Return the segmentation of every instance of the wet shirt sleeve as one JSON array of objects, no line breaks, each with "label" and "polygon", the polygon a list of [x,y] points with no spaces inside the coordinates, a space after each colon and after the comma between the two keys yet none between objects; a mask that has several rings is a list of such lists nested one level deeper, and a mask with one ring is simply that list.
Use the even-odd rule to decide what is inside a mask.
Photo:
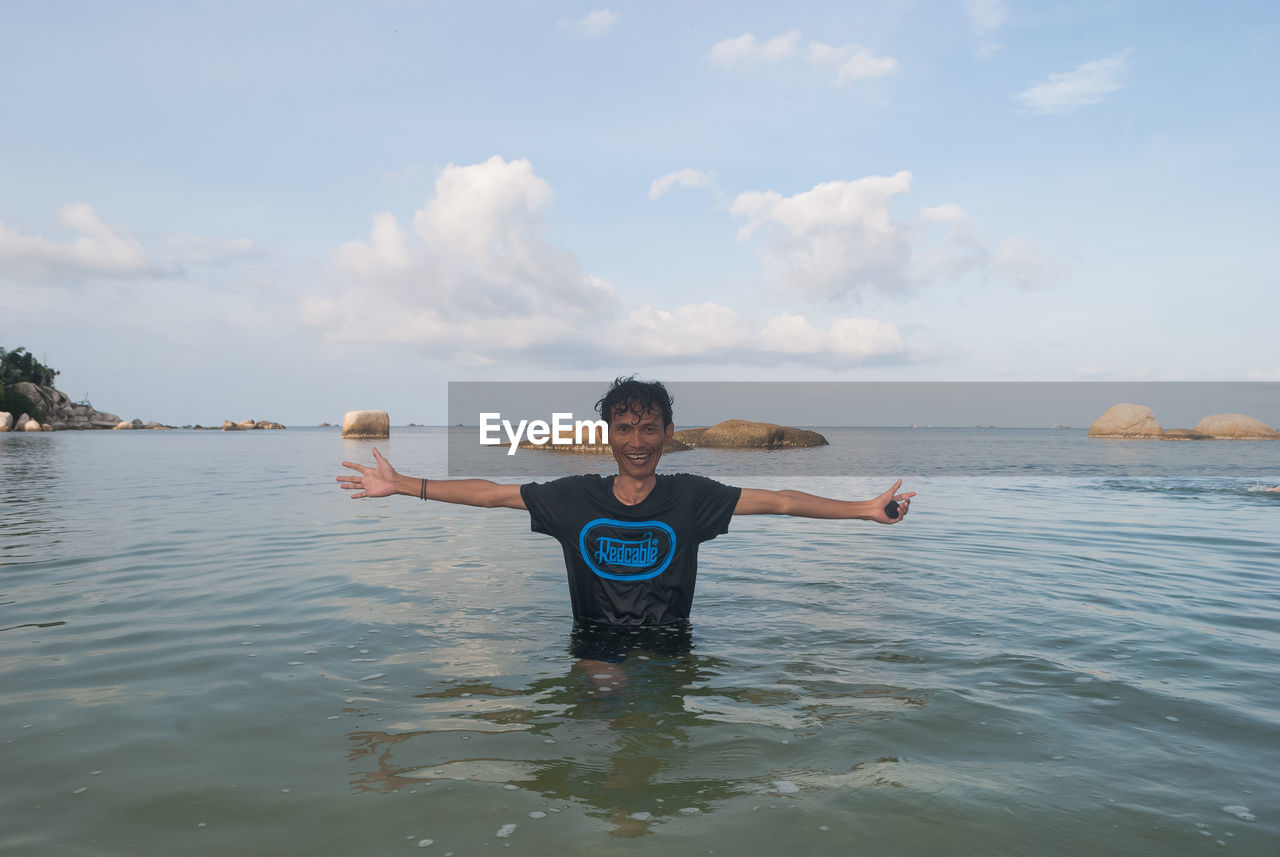
[{"label": "wet shirt sleeve", "polygon": [[741,488],[724,484],[709,478],[693,475],[685,475],[690,484],[683,487],[693,499],[690,515],[694,523],[698,542],[706,541],[728,532],[729,524],[741,494]]},{"label": "wet shirt sleeve", "polygon": [[539,483],[535,482],[522,485],[520,491],[530,517],[530,531],[554,536],[558,536],[555,526],[557,520],[562,520],[564,516],[556,514],[562,504],[559,500],[561,494],[554,489],[554,483]]}]

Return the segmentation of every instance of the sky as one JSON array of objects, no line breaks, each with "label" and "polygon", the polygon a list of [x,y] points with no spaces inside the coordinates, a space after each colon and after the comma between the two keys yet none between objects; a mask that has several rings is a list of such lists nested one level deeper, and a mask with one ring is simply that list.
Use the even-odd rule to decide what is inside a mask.
[{"label": "sky", "polygon": [[254,419],[312,426],[354,409],[387,409],[394,424],[445,422],[448,381],[600,381],[629,373],[677,381],[1279,381],[1276,214],[1280,4],[983,0],[764,3],[302,2],[79,3],[55,1],[0,10],[0,301],[0,347],[25,347],[59,371],[58,389],[123,417],[179,424]]}]

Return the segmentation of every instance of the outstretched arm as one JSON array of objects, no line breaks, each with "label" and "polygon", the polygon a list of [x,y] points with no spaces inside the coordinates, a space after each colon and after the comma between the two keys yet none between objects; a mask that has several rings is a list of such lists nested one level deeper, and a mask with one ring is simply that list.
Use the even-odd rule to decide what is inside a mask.
[{"label": "outstretched arm", "polygon": [[[734,510],[734,515],[774,514],[827,519],[863,519],[885,524],[897,523],[905,517],[915,492],[896,493],[902,484],[900,479],[892,487],[874,499],[862,501],[843,501],[791,490],[742,489],[740,498]],[[891,501],[897,504],[897,517],[891,517],[887,509]]]},{"label": "outstretched arm", "polygon": [[347,461],[342,462],[343,466],[358,472],[360,476],[338,476],[337,480],[342,489],[359,492],[351,495],[352,499],[385,497],[399,494],[450,503],[485,507],[526,508],[518,485],[503,484],[479,479],[422,479],[399,474],[378,450],[373,448],[375,466],[370,467]]}]

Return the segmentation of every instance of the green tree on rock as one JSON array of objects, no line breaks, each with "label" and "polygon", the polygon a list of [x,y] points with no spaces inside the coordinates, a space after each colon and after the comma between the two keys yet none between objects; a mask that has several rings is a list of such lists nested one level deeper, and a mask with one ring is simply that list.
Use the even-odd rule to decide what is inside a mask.
[{"label": "green tree on rock", "polygon": [[16,415],[24,413],[43,423],[44,417],[42,410],[27,397],[10,389],[13,385],[22,382],[30,382],[40,386],[51,387],[59,372],[41,363],[23,347],[8,351],[0,346],[0,411],[10,412]]}]

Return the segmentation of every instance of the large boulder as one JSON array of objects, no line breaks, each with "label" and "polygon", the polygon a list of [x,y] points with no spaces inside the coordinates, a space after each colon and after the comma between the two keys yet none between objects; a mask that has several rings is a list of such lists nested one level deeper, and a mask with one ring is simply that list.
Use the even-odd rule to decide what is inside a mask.
[{"label": "large boulder", "polygon": [[39,432],[43,431],[43,427],[41,423],[33,419],[29,419],[23,426],[23,432]]},{"label": "large boulder", "polygon": [[12,430],[14,422],[13,415],[9,412],[0,412],[0,432],[8,432]]},{"label": "large boulder", "polygon": [[115,430],[134,430],[133,422],[121,420],[112,428]]},{"label": "large boulder", "polygon": [[1259,420],[1245,415],[1229,413],[1208,416],[1200,420],[1195,427],[1195,432],[1219,439],[1280,439],[1280,432],[1275,431]]},{"label": "large boulder", "polygon": [[1093,423],[1088,432],[1088,437],[1117,438],[1160,438],[1165,432],[1149,407],[1127,403],[1120,403],[1109,408]]},{"label": "large boulder", "polygon": [[675,431],[673,439],[687,445],[691,448],[697,447],[700,444],[702,436],[708,431],[708,427],[698,427]]},{"label": "large boulder", "polygon": [[27,413],[21,413],[14,422],[12,430],[16,432],[24,431],[26,425],[31,419]]},{"label": "large boulder", "polygon": [[817,432],[777,424],[735,419],[721,422],[704,430],[686,430],[679,433],[679,440],[695,447],[727,449],[778,449],[801,448],[829,445],[827,439]]},{"label": "large boulder", "polygon": [[66,394],[52,387],[39,385],[29,382],[20,382],[13,385],[13,389],[25,396],[42,409],[50,425],[56,430],[112,429],[122,420],[115,414],[99,411],[87,403],[73,403]]},{"label": "large boulder", "polygon": [[378,411],[367,410],[346,412],[343,420],[342,433],[343,438],[359,438],[373,439],[388,438],[390,431],[389,414],[385,411]]}]

